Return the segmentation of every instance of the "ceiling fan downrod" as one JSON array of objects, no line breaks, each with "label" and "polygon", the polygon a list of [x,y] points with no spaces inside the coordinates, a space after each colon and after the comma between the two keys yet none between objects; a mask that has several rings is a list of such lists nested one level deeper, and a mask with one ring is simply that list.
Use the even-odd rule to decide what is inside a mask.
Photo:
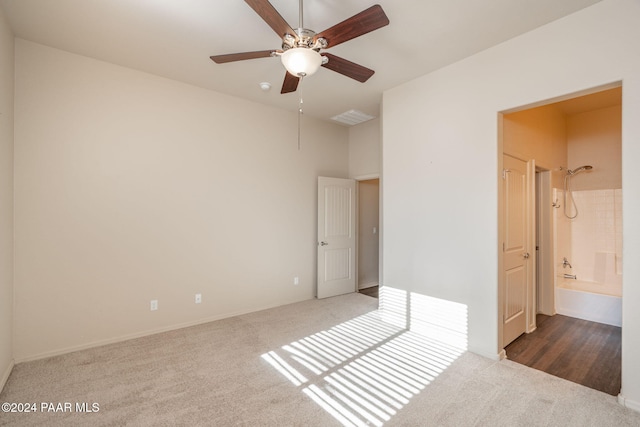
[{"label": "ceiling fan downrod", "polygon": [[303,0],[299,0],[299,27],[300,29],[304,28],[303,13]]},{"label": "ceiling fan downrod", "polygon": [[[287,33],[283,37],[282,49],[285,51],[292,48],[305,48],[317,51],[327,48],[327,40],[321,37],[316,38],[316,32],[313,31],[304,27],[304,11],[303,0],[299,0],[299,27],[293,30],[294,34]],[[323,63],[328,62],[325,58]],[[276,53],[274,56],[279,54]]]}]

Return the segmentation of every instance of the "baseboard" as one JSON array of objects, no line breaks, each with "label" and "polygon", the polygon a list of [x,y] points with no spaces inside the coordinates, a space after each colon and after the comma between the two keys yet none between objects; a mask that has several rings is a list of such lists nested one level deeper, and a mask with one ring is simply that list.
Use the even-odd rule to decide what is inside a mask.
[{"label": "baseboard", "polygon": [[472,349],[467,349],[465,350],[469,352],[493,361],[500,361],[506,358],[506,353],[503,349],[501,352],[497,353],[490,353],[475,351]]},{"label": "baseboard", "polygon": [[371,283],[362,284],[358,286],[358,290],[366,289],[369,288],[379,286],[379,283],[377,282],[369,282]]},{"label": "baseboard", "polygon": [[14,361],[15,360],[11,359],[9,364],[4,372],[0,378],[0,393],[4,388],[6,384],[14,366]]},{"label": "baseboard", "polygon": [[306,301],[302,300],[271,305],[213,316],[196,320],[145,331],[126,335],[113,338],[95,341],[89,343],[67,347],[24,357],[19,357],[15,359],[15,364],[38,360],[84,350],[144,337],[157,334],[185,328],[199,325],[251,313],[257,312],[286,305]]},{"label": "baseboard", "polygon": [[619,394],[618,396],[618,400],[619,404],[637,412],[640,412],[640,402],[634,401],[626,398]]}]

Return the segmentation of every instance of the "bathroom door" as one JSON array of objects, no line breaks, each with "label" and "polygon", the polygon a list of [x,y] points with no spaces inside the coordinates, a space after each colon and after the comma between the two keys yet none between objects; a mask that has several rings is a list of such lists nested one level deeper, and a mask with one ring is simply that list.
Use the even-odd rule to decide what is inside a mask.
[{"label": "bathroom door", "polygon": [[531,237],[530,233],[532,219],[530,213],[530,185],[529,168],[527,162],[505,155],[503,159],[503,207],[504,211],[502,216],[503,238],[502,248],[503,252],[503,293],[502,297],[503,305],[503,346],[505,346],[527,331],[527,314],[532,295],[530,295],[532,266],[534,265],[530,247]]}]

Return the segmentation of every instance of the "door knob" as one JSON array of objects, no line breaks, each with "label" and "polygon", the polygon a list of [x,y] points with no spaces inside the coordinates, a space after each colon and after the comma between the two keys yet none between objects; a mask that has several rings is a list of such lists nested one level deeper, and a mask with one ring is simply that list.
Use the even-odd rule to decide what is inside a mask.
[{"label": "door knob", "polygon": [[329,243],[322,241],[318,244],[321,246],[322,246],[329,245],[327,244]]},{"label": "door knob", "polygon": [[523,255],[524,260],[525,259],[528,259],[530,256],[531,255],[527,252],[526,251]]}]

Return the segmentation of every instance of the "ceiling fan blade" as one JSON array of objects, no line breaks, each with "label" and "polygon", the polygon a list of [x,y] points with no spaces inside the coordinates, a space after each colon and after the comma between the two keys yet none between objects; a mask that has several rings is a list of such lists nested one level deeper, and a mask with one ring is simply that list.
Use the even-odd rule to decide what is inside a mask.
[{"label": "ceiling fan blade", "polygon": [[269,2],[268,0],[244,0],[277,34],[281,39],[287,34],[297,37],[296,33],[278,12]]},{"label": "ceiling fan blade", "polygon": [[347,60],[325,52],[323,52],[323,56],[327,57],[329,61],[321,66],[356,80],[363,83],[367,81],[375,72],[375,71],[360,65]]},{"label": "ceiling fan blade", "polygon": [[327,40],[327,48],[332,47],[380,28],[389,24],[389,20],[380,5],[375,5],[349,18],[318,34],[314,37],[314,41],[321,37]]},{"label": "ceiling fan blade", "polygon": [[263,51],[258,51],[227,54],[211,56],[210,58],[215,62],[219,64],[224,63],[244,60],[269,57],[276,51],[274,50],[265,50]]},{"label": "ceiling fan blade", "polygon": [[296,91],[299,83],[300,78],[291,74],[288,72],[286,72],[283,84],[281,91],[281,94],[289,93],[294,92]]}]

